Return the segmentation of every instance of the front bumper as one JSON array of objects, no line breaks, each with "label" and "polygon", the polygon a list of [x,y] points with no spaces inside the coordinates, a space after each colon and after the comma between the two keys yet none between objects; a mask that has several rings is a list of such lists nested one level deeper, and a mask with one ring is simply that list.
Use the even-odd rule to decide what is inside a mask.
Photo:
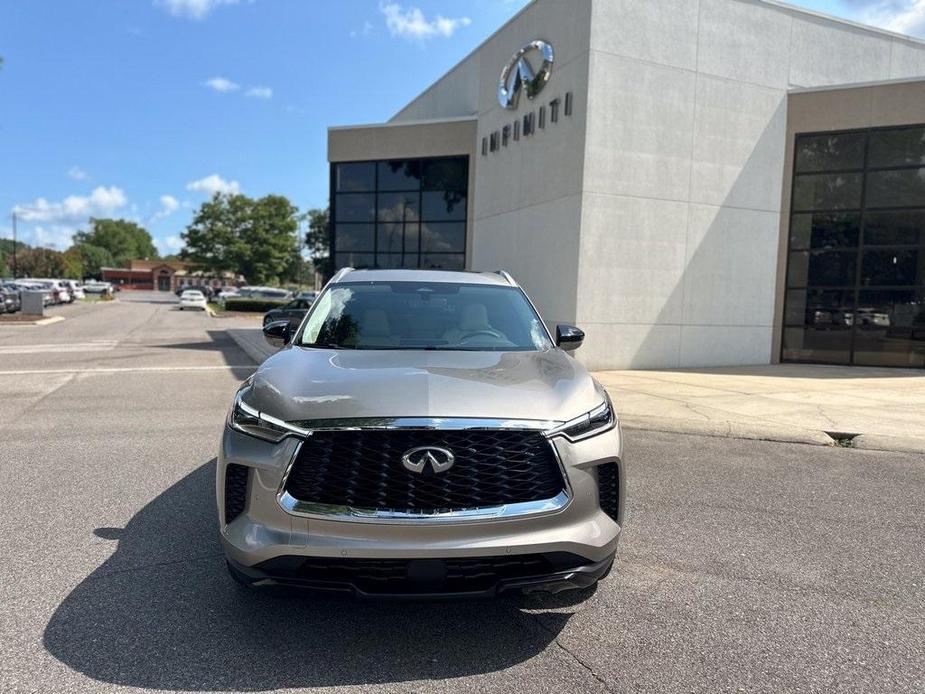
[{"label": "front bumper", "polygon": [[[373,522],[337,517],[304,517],[287,512],[279,502],[280,484],[299,443],[292,437],[273,445],[225,427],[217,470],[216,487],[222,543],[228,561],[250,583],[299,585],[306,581],[278,569],[280,558],[316,558],[395,561],[436,560],[453,561],[467,558],[567,554],[578,559],[565,569],[554,565],[544,573],[499,580],[496,586],[480,587],[475,593],[490,594],[531,584],[579,587],[594,582],[609,569],[617,547],[623,516],[625,481],[621,462],[622,446],[619,427],[578,443],[559,438],[552,439],[568,481],[571,497],[565,506],[547,513],[507,518],[462,519],[457,522],[433,522],[423,519],[400,522]],[[225,522],[225,473],[229,464],[247,466],[246,508],[229,522]],[[597,466],[615,462],[619,469],[619,513],[615,519],[602,512],[598,499]],[[365,594],[369,591],[349,581],[333,589]]]}]

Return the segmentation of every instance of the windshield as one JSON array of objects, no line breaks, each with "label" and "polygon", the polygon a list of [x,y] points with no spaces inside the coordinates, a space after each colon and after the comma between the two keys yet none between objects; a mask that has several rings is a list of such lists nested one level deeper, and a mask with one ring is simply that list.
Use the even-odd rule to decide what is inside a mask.
[{"label": "windshield", "polygon": [[533,351],[551,347],[551,342],[539,318],[521,290],[515,287],[454,283],[373,282],[338,284],[322,294],[314,304],[299,343],[305,346],[340,349],[411,349],[489,351]]}]

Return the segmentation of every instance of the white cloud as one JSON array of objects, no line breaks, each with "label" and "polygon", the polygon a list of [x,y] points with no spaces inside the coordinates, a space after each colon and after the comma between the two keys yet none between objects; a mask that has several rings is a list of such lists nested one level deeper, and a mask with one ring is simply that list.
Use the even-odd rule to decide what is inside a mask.
[{"label": "white cloud", "polygon": [[858,12],[857,19],[863,22],[875,25],[896,32],[916,36],[925,37],[925,0],[842,0],[843,4]]},{"label": "white cloud", "polygon": [[272,88],[263,86],[255,86],[247,90],[245,96],[253,98],[266,99],[271,99],[273,95],[273,91]]},{"label": "white cloud", "polygon": [[405,10],[399,4],[391,2],[380,2],[380,10],[385,17],[386,25],[391,35],[416,40],[421,40],[439,37],[450,38],[458,28],[471,25],[471,19],[467,17],[453,18],[448,18],[438,15],[432,20],[427,20],[420,8],[410,7]]},{"label": "white cloud", "polygon": [[213,90],[221,93],[232,92],[239,89],[240,85],[224,77],[217,76],[207,80],[202,84]]},{"label": "white cloud", "polygon": [[368,36],[374,31],[374,26],[369,20],[365,21],[361,30],[351,30],[349,34],[351,38],[355,38],[359,36]]},{"label": "white cloud", "polygon": [[13,210],[19,218],[28,222],[62,223],[73,222],[85,222],[90,216],[99,217],[110,216],[128,203],[123,191],[117,187],[100,187],[95,188],[88,196],[71,195],[59,202],[51,202],[41,197],[26,205],[16,205]]},{"label": "white cloud", "polygon": [[190,182],[186,186],[187,191],[202,192],[212,195],[216,193],[227,194],[235,194],[239,193],[241,189],[239,183],[235,180],[227,181],[217,174],[212,174],[203,178]]},{"label": "white cloud", "polygon": [[155,239],[155,244],[157,245],[159,253],[163,255],[175,254],[184,247],[184,243],[182,239],[179,235],[170,235],[166,237]]},{"label": "white cloud", "polygon": [[[34,246],[50,248],[60,251],[64,251],[72,245],[73,237],[77,230],[75,226],[59,225],[51,225],[47,227],[43,226],[37,226],[32,229],[29,235],[27,231],[27,236],[32,236],[26,241]],[[19,240],[23,240],[21,236]]]},{"label": "white cloud", "polygon": [[215,8],[222,5],[229,5],[238,4],[239,0],[157,0],[156,4],[162,6],[173,16],[182,17],[193,19],[203,19]]},{"label": "white cloud", "polygon": [[88,174],[78,166],[73,166],[68,170],[67,174],[71,179],[78,180],[85,180],[88,178]]},{"label": "white cloud", "polygon": [[160,209],[151,216],[151,221],[159,220],[168,216],[180,208],[180,202],[173,196],[165,194],[159,197]]}]

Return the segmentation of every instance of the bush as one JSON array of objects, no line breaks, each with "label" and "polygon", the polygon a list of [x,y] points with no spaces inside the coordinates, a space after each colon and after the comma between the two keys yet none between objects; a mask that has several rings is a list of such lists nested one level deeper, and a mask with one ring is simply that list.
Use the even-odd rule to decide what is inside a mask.
[{"label": "bush", "polygon": [[264,313],[288,303],[288,300],[257,299],[241,298],[228,298],[225,303],[225,311],[255,312]]}]

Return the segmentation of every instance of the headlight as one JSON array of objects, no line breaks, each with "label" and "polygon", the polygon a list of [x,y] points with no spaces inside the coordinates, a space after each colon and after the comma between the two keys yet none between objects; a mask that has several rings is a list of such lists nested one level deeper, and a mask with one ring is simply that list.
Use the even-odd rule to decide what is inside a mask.
[{"label": "headlight", "polygon": [[609,396],[605,395],[605,401],[601,405],[587,413],[569,421],[545,433],[547,437],[562,436],[573,442],[583,440],[610,430],[616,425],[616,417]]},{"label": "headlight", "polygon": [[291,425],[282,420],[260,412],[243,401],[243,393],[247,389],[243,389],[237,393],[228,421],[231,427],[241,432],[276,444],[288,435],[308,435],[308,431]]}]

